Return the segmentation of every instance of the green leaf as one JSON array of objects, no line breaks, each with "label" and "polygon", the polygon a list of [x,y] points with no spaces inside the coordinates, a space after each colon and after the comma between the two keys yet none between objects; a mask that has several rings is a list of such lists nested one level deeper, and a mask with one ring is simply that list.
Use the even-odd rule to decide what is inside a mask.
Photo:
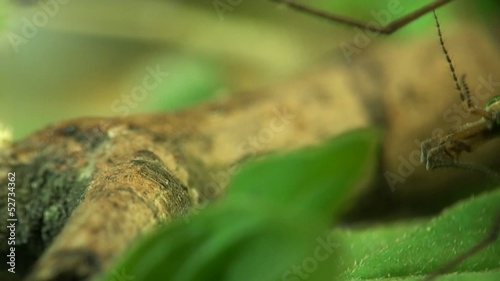
[{"label": "green leaf", "polygon": [[[334,275],[335,268],[326,260],[333,252],[332,248],[338,246],[322,237],[333,214],[371,166],[376,140],[375,132],[366,130],[350,133],[331,141],[320,147],[301,150],[283,155],[276,155],[245,166],[230,184],[227,196],[220,202],[203,210],[200,214],[191,218],[189,223],[177,221],[160,228],[137,245],[106,276],[104,280],[115,280],[116,272],[124,272],[135,281],[144,280],[226,280],[230,281],[251,280],[300,280],[298,274],[307,276],[308,280],[325,280]],[[318,249],[323,251],[322,260],[312,259]]]},{"label": "green leaf", "polygon": [[[494,218],[500,211],[500,190],[459,203],[432,220],[378,228],[373,228],[357,232],[342,230],[336,230],[333,235],[347,250],[342,256],[343,266],[343,280],[421,280],[424,276],[433,272],[486,237],[491,228]],[[500,243],[497,242],[471,257],[458,266],[448,275],[442,277],[438,280],[500,280]]]},{"label": "green leaf", "polygon": [[227,200],[238,202],[258,199],[261,204],[265,203],[275,208],[285,206],[292,216],[303,214],[317,216],[324,216],[327,220],[331,220],[331,216],[342,206],[342,201],[346,200],[346,196],[352,189],[353,185],[360,183],[360,179],[368,177],[367,170],[373,163],[365,160],[373,156],[376,138],[373,131],[360,131],[341,136],[326,144],[317,148],[292,152],[285,155],[276,155],[247,165],[244,170],[232,180],[226,195]]}]

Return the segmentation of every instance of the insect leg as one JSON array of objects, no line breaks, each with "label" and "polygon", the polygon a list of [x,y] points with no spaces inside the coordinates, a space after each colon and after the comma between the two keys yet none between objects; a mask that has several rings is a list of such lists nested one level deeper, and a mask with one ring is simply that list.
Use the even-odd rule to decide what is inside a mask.
[{"label": "insect leg", "polygon": [[436,0],[409,14],[391,22],[387,25],[383,27],[377,27],[373,25],[370,25],[365,22],[343,16],[336,14],[326,12],[307,5],[290,0],[271,0],[271,1],[284,4],[296,10],[313,15],[336,22],[345,24],[370,30],[371,31],[386,34],[390,34],[396,31],[425,14],[447,3],[453,0]]}]

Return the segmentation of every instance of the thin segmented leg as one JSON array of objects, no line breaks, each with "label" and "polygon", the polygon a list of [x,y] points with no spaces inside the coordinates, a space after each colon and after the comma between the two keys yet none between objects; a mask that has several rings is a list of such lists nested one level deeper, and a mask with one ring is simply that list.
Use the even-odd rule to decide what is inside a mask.
[{"label": "thin segmented leg", "polygon": [[270,1],[283,4],[293,9],[332,21],[366,29],[375,32],[386,34],[390,34],[396,31],[427,13],[440,7],[447,3],[451,2],[453,0],[437,0],[426,5],[405,16],[402,17],[391,22],[386,26],[380,27],[368,24],[365,22],[350,18],[340,15],[331,13],[291,0],[270,0]]},{"label": "thin segmented leg", "polygon": [[478,125],[486,126],[484,122],[480,122],[474,129],[463,129],[449,134],[443,137],[437,138],[431,138],[421,143],[421,162],[426,165],[426,170],[431,170],[443,167],[451,167],[463,169],[482,173],[493,179],[497,179],[499,177],[496,172],[486,167],[477,164],[460,162],[458,160],[458,156],[464,151],[471,152],[472,146],[478,137],[478,133],[484,129]]}]

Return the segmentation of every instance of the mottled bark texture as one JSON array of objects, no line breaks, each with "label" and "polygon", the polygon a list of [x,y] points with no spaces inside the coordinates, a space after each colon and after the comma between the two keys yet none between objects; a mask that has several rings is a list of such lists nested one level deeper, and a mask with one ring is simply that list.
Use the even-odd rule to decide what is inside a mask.
[{"label": "mottled bark texture", "polygon": [[[18,263],[31,268],[27,280],[86,280],[108,267],[115,257],[136,238],[153,227],[183,215],[200,202],[212,200],[222,193],[233,171],[240,163],[269,152],[282,151],[315,144],[351,129],[370,126],[382,127],[384,140],[381,147],[379,172],[372,184],[370,204],[363,200],[358,206],[372,206],[373,211],[394,210],[399,206],[431,205],[433,200],[446,192],[439,188],[445,182],[452,187],[466,178],[476,180],[483,176],[451,171],[426,172],[420,164],[414,164],[419,142],[428,137],[435,128],[449,129],[452,125],[442,114],[460,103],[436,38],[429,38],[396,46],[375,40],[348,64],[341,55],[322,67],[259,90],[235,95],[176,113],[139,115],[122,118],[84,118],[62,122],[41,130],[0,152],[0,222],[0,242],[8,236],[6,225],[6,172],[16,172],[16,199],[17,217],[16,242]],[[485,35],[461,30],[459,36],[449,36],[447,43],[452,52],[457,68],[467,73],[473,96],[483,80],[499,81],[500,57],[497,45]],[[489,146],[470,160],[490,165],[499,151],[498,146]],[[500,88],[497,81],[488,95],[498,94]],[[388,174],[400,176],[396,182],[387,179]],[[7,243],[2,242],[0,248],[5,258]],[[412,168],[400,167],[407,160]],[[29,256],[37,261],[32,267]],[[483,86],[480,93],[485,93],[488,88]]]}]

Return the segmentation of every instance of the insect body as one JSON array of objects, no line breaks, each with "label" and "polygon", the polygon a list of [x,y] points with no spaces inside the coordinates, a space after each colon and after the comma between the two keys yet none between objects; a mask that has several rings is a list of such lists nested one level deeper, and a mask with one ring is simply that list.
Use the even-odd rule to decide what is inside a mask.
[{"label": "insect body", "polygon": [[458,81],[453,64],[444,44],[438,19],[434,11],[434,13],[441,47],[448,63],[455,85],[457,91],[462,101],[464,108],[471,114],[481,117],[478,121],[467,123],[451,131],[444,135],[440,135],[423,141],[421,145],[421,162],[425,164],[427,170],[430,170],[441,167],[453,167],[476,171],[484,173],[492,177],[498,177],[495,172],[485,167],[469,163],[462,163],[457,160],[462,151],[471,152],[475,146],[500,135],[500,96],[495,96],[488,102],[484,108],[478,107],[472,103],[469,89],[466,83],[464,74]]}]

